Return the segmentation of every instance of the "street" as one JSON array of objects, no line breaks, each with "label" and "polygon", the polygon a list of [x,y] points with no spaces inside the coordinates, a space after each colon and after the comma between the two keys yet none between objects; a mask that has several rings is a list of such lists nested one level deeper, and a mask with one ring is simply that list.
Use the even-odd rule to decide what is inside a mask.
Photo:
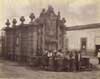
[{"label": "street", "polygon": [[1,58],[0,63],[0,79],[4,79],[2,78],[7,79],[100,79],[100,69],[99,71],[100,66],[96,63],[98,63],[97,58],[91,58],[90,62],[95,65],[96,65],[97,68],[98,66],[98,70],[87,71],[79,72],[53,72],[40,70],[36,70],[29,68],[31,67],[23,66],[19,65],[18,63],[5,60],[2,60]]}]

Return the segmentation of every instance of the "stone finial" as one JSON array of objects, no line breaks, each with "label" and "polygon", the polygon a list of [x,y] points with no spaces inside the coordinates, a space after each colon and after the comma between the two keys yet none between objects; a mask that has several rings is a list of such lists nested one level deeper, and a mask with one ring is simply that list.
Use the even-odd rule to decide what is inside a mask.
[{"label": "stone finial", "polygon": [[5,24],[8,26],[6,27],[9,27],[10,23],[8,18]]},{"label": "stone finial", "polygon": [[43,8],[42,11],[42,13],[45,13],[45,8]]},{"label": "stone finial", "polygon": [[66,22],[65,18],[62,18],[62,22],[65,23]]},{"label": "stone finial", "polygon": [[50,5],[48,7],[48,11],[51,12],[53,12],[54,8]]},{"label": "stone finial", "polygon": [[41,14],[40,12],[40,17],[42,17],[45,13],[45,9],[43,7]]},{"label": "stone finial", "polygon": [[31,13],[29,17],[31,19],[31,23],[35,17],[34,13]]},{"label": "stone finial", "polygon": [[16,25],[17,21],[14,17],[12,21],[13,25]]},{"label": "stone finial", "polygon": [[24,16],[21,16],[20,20],[22,24],[23,24],[25,20]]},{"label": "stone finial", "polygon": [[59,21],[61,17],[60,12],[59,10],[58,12],[57,18]]}]

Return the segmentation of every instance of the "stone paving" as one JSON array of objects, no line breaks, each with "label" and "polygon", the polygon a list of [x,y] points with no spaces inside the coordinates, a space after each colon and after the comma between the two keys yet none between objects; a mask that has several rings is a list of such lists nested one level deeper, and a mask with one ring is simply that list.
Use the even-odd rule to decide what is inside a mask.
[{"label": "stone paving", "polygon": [[0,60],[0,79],[100,79],[100,69],[99,71],[100,65],[98,65],[98,61],[97,58],[91,58],[90,62],[99,68],[98,69],[98,70],[87,71],[79,72],[51,72],[49,71],[35,70],[25,66],[21,66],[18,64],[17,63],[3,60]]}]

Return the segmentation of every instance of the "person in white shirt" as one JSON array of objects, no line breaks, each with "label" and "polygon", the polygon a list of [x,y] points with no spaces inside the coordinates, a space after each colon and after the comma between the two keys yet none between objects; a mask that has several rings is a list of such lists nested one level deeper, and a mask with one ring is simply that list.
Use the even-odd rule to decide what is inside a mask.
[{"label": "person in white shirt", "polygon": [[100,65],[100,48],[97,55],[99,62]]},{"label": "person in white shirt", "polygon": [[49,50],[47,55],[48,57],[48,66],[49,70],[52,70],[52,58],[53,54],[52,50]]},{"label": "person in white shirt", "polygon": [[48,52],[48,57],[51,58],[53,54],[51,50]]}]

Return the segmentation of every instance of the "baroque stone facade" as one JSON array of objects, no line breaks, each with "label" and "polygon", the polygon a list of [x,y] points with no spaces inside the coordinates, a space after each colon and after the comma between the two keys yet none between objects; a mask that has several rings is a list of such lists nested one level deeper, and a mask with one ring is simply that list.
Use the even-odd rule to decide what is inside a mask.
[{"label": "baroque stone facade", "polygon": [[38,55],[39,55],[44,52],[45,49],[50,50],[55,50],[64,49],[64,39],[65,27],[64,23],[66,22],[64,18],[61,19],[60,12],[58,12],[58,14],[55,13],[53,7],[51,6],[49,6],[47,10],[43,9],[42,12],[41,12],[39,17],[35,19],[35,17],[34,13],[31,13],[29,17],[31,21],[29,22],[31,23],[27,24],[24,23],[25,19],[23,15],[20,19],[21,23],[22,24],[16,25],[17,22],[16,19],[13,19],[12,23],[12,27],[10,27],[10,23],[8,19],[6,23],[7,26],[4,28],[5,34],[4,42],[3,47],[3,54],[1,54],[7,58],[20,60],[20,58],[32,57]]}]

